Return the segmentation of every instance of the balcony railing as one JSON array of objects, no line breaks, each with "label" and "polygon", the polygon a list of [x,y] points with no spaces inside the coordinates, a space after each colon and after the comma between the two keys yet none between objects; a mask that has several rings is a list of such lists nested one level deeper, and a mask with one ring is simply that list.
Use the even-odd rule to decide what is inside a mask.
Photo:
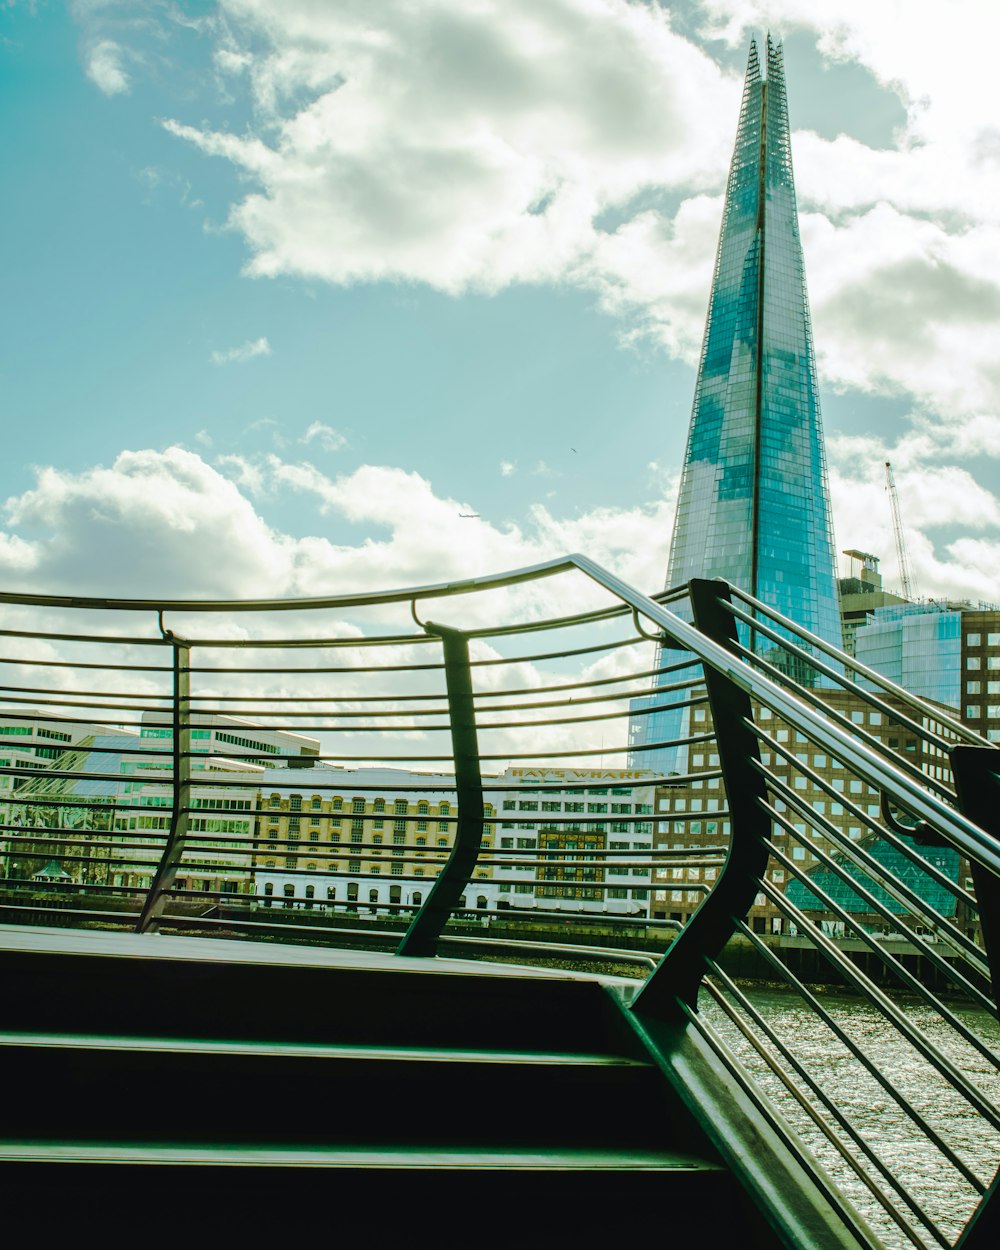
[{"label": "balcony railing", "polygon": [[[827,1172],[886,1245],[948,1246],[985,1225],[1000,1141],[1000,1036],[991,972],[1000,948],[1000,755],[945,708],[919,700],[726,583],[697,581],[650,599],[580,555],[499,576],[390,592],[291,601],[157,602],[4,594],[0,919],[6,922],[82,924],[273,937],[395,950],[403,958],[444,953],[581,961],[642,975],[632,1008],[643,1021],[688,1021],[799,1153]],[[794,1002],[798,1015],[776,1014],[731,971],[734,946]],[[884,1059],[888,1036],[899,1062],[890,1073]]]}]

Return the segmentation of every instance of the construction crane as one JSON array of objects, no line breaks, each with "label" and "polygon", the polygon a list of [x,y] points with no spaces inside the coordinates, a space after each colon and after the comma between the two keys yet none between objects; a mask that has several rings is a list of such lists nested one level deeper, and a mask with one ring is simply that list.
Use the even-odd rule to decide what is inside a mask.
[{"label": "construction crane", "polygon": [[893,526],[897,561],[903,597],[910,601],[913,597],[913,587],[901,518],[897,491],[891,463],[887,461],[884,465],[887,491],[889,495]]}]

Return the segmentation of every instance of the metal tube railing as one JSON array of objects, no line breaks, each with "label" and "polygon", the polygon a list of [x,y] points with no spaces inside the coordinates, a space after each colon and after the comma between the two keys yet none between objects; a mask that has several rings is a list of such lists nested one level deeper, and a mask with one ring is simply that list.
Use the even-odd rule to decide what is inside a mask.
[{"label": "metal tube railing", "polygon": [[[139,613],[138,633],[6,629],[0,635],[44,641],[54,658],[0,657],[11,669],[0,698],[11,720],[74,734],[72,746],[0,733],[11,763],[0,763],[0,862],[30,875],[49,853],[89,880],[50,888],[96,904],[78,914],[139,918],[137,927],[292,932],[330,938],[360,931],[329,923],[348,910],[367,938],[396,943],[406,920],[430,953],[438,941],[547,953],[557,948],[525,936],[524,924],[577,925],[576,952],[603,950],[585,939],[596,924],[638,946],[644,932],[681,931],[634,1004],[639,1017],[676,1014],[712,1032],[698,1008],[698,990],[730,935],[738,934],[829,1029],[833,1016],[746,920],[751,911],[797,927],[798,938],[858,990],[934,1076],[962,1095],[981,1124],[1000,1130],[1000,1112],[955,1061],[812,920],[815,913],[853,933],[869,959],[993,1070],[999,1065],[990,1044],[927,980],[932,973],[981,1011],[990,959],[969,935],[1000,874],[1000,843],[984,816],[954,809],[947,757],[940,755],[935,777],[844,716],[826,695],[744,644],[747,630],[872,710],[935,752],[982,739],[947,714],[918,700],[745,594],[709,581],[647,597],[581,555],[501,575],[409,589],[289,601],[153,601],[0,594],[0,603],[71,613]],[[458,620],[463,598],[569,574],[606,603],[571,615],[507,620],[444,631],[464,646],[462,693],[448,658],[414,662],[436,639],[400,630],[392,615],[363,637],[318,625],[302,637],[211,638],[212,618],[276,612],[411,612],[422,602],[448,598]],[[916,1206],[904,1178],[874,1152],[787,1042],[781,1042],[730,977],[707,986],[728,1021],[906,1236]],[[763,708],[875,790],[972,865],[973,893],[925,858],[903,827],[880,821],[755,722]],[[503,811],[497,795],[575,794],[595,786],[568,774],[628,756],[651,795],[699,794],[697,812],[651,800],[649,813]],[[447,813],[330,810],[334,796],[370,794],[369,767],[379,768],[378,792],[450,797]],[[901,1113],[977,1194],[987,1188],[945,1130],[896,1091]],[[957,902],[946,916],[876,858],[866,839],[880,839]],[[664,747],[708,763],[670,776],[640,766]],[[24,890],[44,900],[44,887],[21,875],[0,883],[10,909],[30,914]],[[307,836],[306,816],[286,802],[294,786],[321,803],[322,839]],[[458,916],[514,928],[516,939],[447,932]],[[924,961],[913,966],[867,931],[873,921],[899,934]],[[714,882],[660,876],[662,866],[716,868],[723,850],[727,861]],[[173,665],[120,662],[131,647],[171,647]],[[658,741],[600,742],[603,726],[626,721]],[[365,821],[362,842],[334,841],[330,819]],[[373,841],[371,820],[399,821],[404,843]],[[530,909],[495,905],[523,880],[534,893]],[[864,1050],[833,1029],[860,1070],[880,1080]],[[416,844],[414,823],[431,820],[447,845]],[[133,818],[170,818],[169,831],[112,828]],[[151,686],[172,673],[172,691],[108,689],[133,677]],[[499,847],[500,827],[532,833],[532,846]],[[170,611],[194,618],[184,641],[162,626]],[[783,886],[793,881],[810,893],[816,912],[796,907]],[[523,765],[517,785],[482,773],[483,767]],[[104,828],[59,828],[84,806]],[[820,870],[855,894],[850,906],[815,876]],[[167,808],[133,801],[142,791],[171,798]],[[784,839],[811,852],[808,867],[784,850]],[[158,726],[170,736],[161,748],[139,734]],[[846,836],[848,818],[867,832],[864,847]],[[248,808],[227,807],[220,790],[247,796]],[[949,1244],[933,1218],[923,1224],[936,1245]],[[633,949],[621,956],[646,966],[655,956]],[[634,846],[611,848],[615,823]],[[195,750],[194,729],[212,738],[209,751]],[[563,775],[531,786],[528,770]],[[767,879],[769,861],[784,874],[781,889]],[[399,767],[455,770],[395,776]],[[310,663],[333,649],[344,664]],[[447,730],[454,740],[448,754],[434,740]],[[267,751],[253,749],[253,735],[269,734]],[[253,893],[267,877],[282,893]],[[288,922],[304,906],[314,924]],[[15,810],[41,824],[14,825]],[[697,788],[722,781],[715,799]],[[283,797],[277,809],[264,799],[270,789]],[[59,755],[23,757],[25,746]],[[565,846],[576,835],[601,845]],[[821,806],[840,803],[838,821]],[[664,605],[687,600],[680,616]],[[853,685],[848,670],[873,686]]]}]

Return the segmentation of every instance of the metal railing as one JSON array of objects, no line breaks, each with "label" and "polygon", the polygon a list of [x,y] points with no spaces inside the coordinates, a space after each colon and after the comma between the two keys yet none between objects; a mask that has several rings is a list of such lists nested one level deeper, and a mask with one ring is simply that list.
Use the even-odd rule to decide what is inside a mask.
[{"label": "metal railing", "polygon": [[724,1067],[755,1082],[887,1245],[950,1246],[986,1203],[1000,1144],[1000,1038],[991,973],[1000,939],[997,751],[943,708],[918,699],[732,586],[703,580],[648,598],[580,555],[499,576],[406,590],[295,601],[157,602],[5,594],[0,649],[0,920],[273,936],[426,956],[441,951],[581,962],[646,976],[632,1009],[646,1020],[687,1020],[707,1041]]}]

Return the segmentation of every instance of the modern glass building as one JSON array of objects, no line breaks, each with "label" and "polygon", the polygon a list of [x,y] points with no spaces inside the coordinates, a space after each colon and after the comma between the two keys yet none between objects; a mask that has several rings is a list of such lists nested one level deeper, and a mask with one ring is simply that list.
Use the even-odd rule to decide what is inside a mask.
[{"label": "modern glass building", "polygon": [[[755,42],[751,43],[735,149],[731,166],[667,574],[668,588],[696,577],[721,577],[733,582],[835,645],[842,645],[835,558],[814,351],[797,216],[781,46],[767,37],[764,74]],[[631,730],[634,765],[678,772],[677,755],[649,750],[651,744],[680,735],[677,713],[650,713],[651,701],[636,701]]]},{"label": "modern glass building", "polygon": [[855,639],[855,653],[858,660],[916,695],[958,709],[961,702],[962,679],[962,612],[950,604],[932,602],[910,603],[881,607],[872,613],[869,623],[858,630]]}]

